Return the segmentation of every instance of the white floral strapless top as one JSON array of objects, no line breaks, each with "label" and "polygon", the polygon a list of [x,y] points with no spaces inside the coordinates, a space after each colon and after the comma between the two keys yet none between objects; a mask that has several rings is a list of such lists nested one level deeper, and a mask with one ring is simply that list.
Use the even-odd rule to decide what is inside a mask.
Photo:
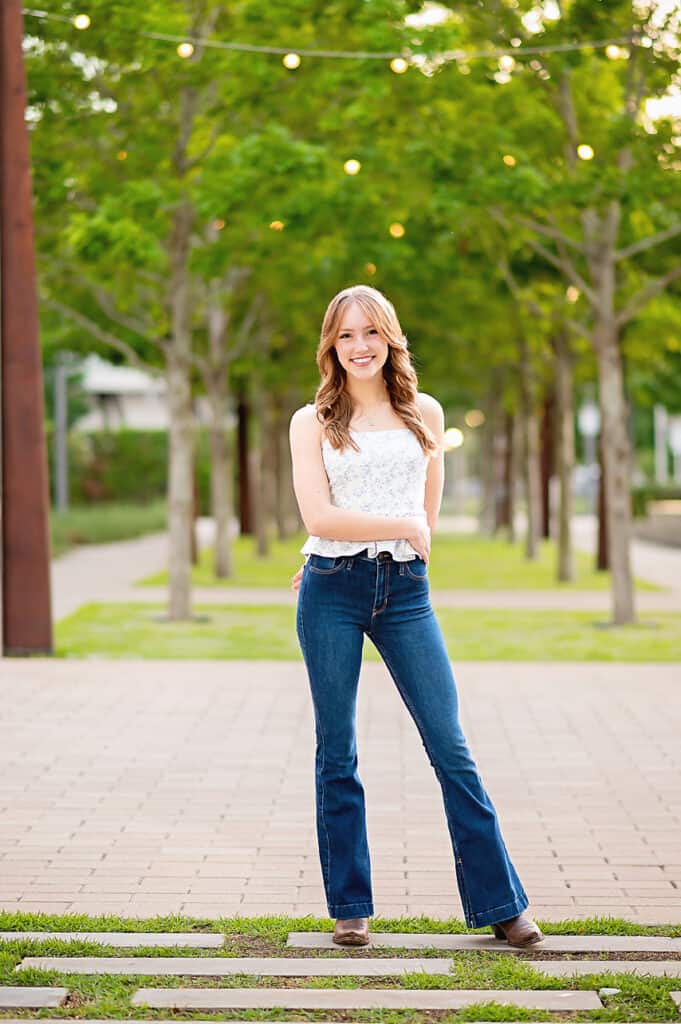
[{"label": "white floral strapless top", "polygon": [[[347,448],[343,451],[334,449],[327,437],[322,440],[322,456],[329,484],[332,505],[356,511],[393,517],[426,516],[424,505],[426,476],[429,457],[423,450],[415,434],[406,427],[364,431],[350,430],[361,450]],[[379,551],[388,550],[397,561],[411,560],[419,554],[405,538],[354,541],[340,540],[309,535],[300,552],[306,555],[313,553],[332,556],[354,554],[367,547],[369,556],[375,557]]]}]

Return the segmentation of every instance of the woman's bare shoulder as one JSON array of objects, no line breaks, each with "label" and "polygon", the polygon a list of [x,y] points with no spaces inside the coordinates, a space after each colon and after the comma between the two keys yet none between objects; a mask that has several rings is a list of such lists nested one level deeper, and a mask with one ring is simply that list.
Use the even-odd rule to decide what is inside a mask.
[{"label": "woman's bare shoulder", "polygon": [[438,400],[428,393],[422,392],[418,392],[416,398],[417,404],[426,422],[433,427],[437,427],[440,422],[444,420],[444,412],[442,407]]},{"label": "woman's bare shoulder", "polygon": [[314,403],[309,403],[295,410],[291,417],[289,427],[291,433],[300,436],[321,438],[321,424],[318,419]]}]

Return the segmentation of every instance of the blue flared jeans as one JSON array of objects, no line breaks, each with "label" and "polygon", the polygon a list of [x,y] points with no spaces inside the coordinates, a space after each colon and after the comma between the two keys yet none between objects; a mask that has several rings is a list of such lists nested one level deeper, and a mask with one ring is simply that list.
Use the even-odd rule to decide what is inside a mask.
[{"label": "blue flared jeans", "polygon": [[453,850],[456,879],[467,926],[478,927],[514,917],[528,907],[528,899],[508,854],[493,807],[459,725],[457,688],[441,630],[431,605],[427,564],[420,558],[397,562],[388,551],[371,558],[367,550],[348,556],[310,555],[304,567],[297,600],[296,629],[310,684],[315,723],[315,792],[317,840],[328,911],[331,918],[370,917],[374,912],[363,786],[358,771],[356,736],[356,704],[365,633],[378,650],[414,722],[441,787],[447,823]]}]

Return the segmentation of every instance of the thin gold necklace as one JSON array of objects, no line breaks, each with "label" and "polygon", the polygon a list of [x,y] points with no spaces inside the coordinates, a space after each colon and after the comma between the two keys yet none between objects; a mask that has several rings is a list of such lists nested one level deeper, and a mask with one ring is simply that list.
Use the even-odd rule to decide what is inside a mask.
[{"label": "thin gold necklace", "polygon": [[[375,413],[370,412],[368,413],[363,413],[359,418],[359,422],[363,422],[366,421],[366,424],[370,427],[377,427],[376,421],[374,418]],[[389,399],[386,399],[376,408],[384,406],[389,403]]]}]

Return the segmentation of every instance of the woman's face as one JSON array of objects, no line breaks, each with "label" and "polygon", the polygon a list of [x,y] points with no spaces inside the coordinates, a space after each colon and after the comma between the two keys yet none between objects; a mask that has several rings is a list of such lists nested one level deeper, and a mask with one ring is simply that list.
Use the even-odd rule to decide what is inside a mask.
[{"label": "woman's face", "polygon": [[367,379],[381,373],[388,356],[389,345],[374,326],[359,305],[352,303],[343,312],[338,337],[334,347],[341,365],[349,376],[358,379]]}]

